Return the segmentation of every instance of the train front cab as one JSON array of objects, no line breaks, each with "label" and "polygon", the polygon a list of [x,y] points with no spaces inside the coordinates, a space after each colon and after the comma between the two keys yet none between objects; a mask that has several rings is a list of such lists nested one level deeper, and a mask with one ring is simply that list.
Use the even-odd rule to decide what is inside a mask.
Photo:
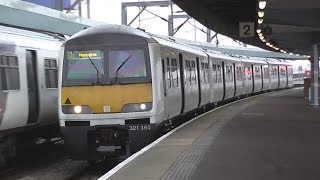
[{"label": "train front cab", "polygon": [[[154,112],[164,112],[161,108],[162,101],[155,103],[155,98],[163,99],[162,95],[160,91],[161,87],[154,82],[158,81],[160,77],[151,75],[151,71],[157,74],[161,74],[161,63],[160,56],[156,58],[157,54],[152,52],[157,48],[154,41],[142,35],[117,33],[109,33],[93,35],[94,28],[87,31],[89,35],[77,35],[65,43],[63,57],[63,69],[60,74],[59,115],[61,130],[64,136],[68,154],[74,159],[80,159],[95,160],[100,159],[105,156],[113,156],[126,155],[129,148],[131,153],[136,151],[153,140],[157,127],[159,116]],[[153,59],[156,61],[149,61]]]}]

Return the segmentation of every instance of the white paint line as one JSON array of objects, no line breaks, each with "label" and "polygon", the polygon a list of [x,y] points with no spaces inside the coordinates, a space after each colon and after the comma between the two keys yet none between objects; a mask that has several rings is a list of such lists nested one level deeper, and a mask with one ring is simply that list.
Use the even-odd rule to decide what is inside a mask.
[{"label": "white paint line", "polygon": [[113,175],[123,167],[140,155],[147,151],[169,136],[177,131],[190,123],[191,123],[197,119],[206,115],[221,108],[223,108],[238,102],[240,102],[244,100],[247,100],[254,97],[261,95],[267,94],[273,92],[270,92],[266,93],[255,95],[249,97],[234,101],[230,103],[218,107],[200,115],[182,124],[176,128],[170,131],[142,149],[129,157],[124,161],[120,163],[112,169],[98,179],[99,180],[105,180],[107,179]]}]

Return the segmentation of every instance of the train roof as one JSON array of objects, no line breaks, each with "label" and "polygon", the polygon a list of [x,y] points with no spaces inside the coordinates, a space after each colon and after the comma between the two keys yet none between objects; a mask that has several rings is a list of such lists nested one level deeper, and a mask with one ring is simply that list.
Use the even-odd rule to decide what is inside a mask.
[{"label": "train roof", "polygon": [[210,50],[205,50],[206,54],[208,54],[209,57],[217,59],[225,59],[236,62],[240,62],[242,61],[238,58],[230,56],[232,55],[225,54],[218,52]]},{"label": "train roof", "polygon": [[0,44],[2,48],[7,47],[23,46],[35,49],[57,50],[58,50],[60,46],[63,42],[62,38],[57,38],[54,36],[42,33],[24,30],[16,28],[8,27],[4,26],[0,26]]},{"label": "train roof", "polygon": [[289,65],[291,64],[283,60],[277,59],[267,58],[263,60],[265,60],[265,61],[272,65]]},{"label": "train roof", "polygon": [[267,65],[268,63],[261,58],[249,57],[241,57],[241,61],[244,62],[246,62],[258,64]]},{"label": "train roof", "polygon": [[144,38],[148,41],[153,41],[152,37],[146,33],[141,30],[136,29],[128,26],[120,25],[113,25],[107,24],[109,25],[103,25],[91,27],[80,31],[72,36],[69,40],[77,38],[79,38],[94,35],[107,34],[105,33],[114,34],[121,34],[138,36]]},{"label": "train roof", "polygon": [[166,46],[174,48],[191,53],[196,54],[203,56],[207,56],[202,50],[198,49],[188,46],[187,46],[184,44],[178,43],[173,40],[168,39],[164,39],[160,37],[154,36],[153,35],[153,39],[160,44]]}]

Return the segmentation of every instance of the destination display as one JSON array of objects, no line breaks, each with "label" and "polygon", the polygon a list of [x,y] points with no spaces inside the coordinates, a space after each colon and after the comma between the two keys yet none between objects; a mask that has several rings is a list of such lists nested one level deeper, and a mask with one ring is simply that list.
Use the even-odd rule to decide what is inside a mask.
[{"label": "destination display", "polygon": [[79,60],[83,59],[84,60],[88,60],[89,58],[87,57],[90,57],[90,59],[102,59],[102,52],[99,50],[94,50],[90,51],[68,51],[67,56],[68,59],[71,60]]}]

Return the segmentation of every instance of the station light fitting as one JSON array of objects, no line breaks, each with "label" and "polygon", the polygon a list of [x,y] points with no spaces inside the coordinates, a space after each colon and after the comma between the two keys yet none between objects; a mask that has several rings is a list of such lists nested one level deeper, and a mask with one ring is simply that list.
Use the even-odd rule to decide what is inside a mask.
[{"label": "station light fitting", "polygon": [[289,55],[293,55],[292,51],[291,53],[290,51]]},{"label": "station light fitting", "polygon": [[268,46],[270,46],[270,43],[268,42],[265,44]]},{"label": "station light fitting", "polygon": [[265,9],[266,5],[266,1],[259,1],[259,7],[261,10]]},{"label": "station light fitting", "polygon": [[264,35],[262,33],[258,33],[259,38],[260,37]]},{"label": "station light fitting", "polygon": [[266,40],[264,39],[260,40],[263,42],[266,42]]},{"label": "station light fitting", "polygon": [[312,56],[308,55],[307,57],[310,58]]},{"label": "station light fitting", "polygon": [[265,17],[264,16],[264,11],[258,11],[258,16],[261,18]]},{"label": "station light fitting", "polygon": [[263,19],[258,18],[260,19],[258,19],[258,24],[262,24],[263,23]]},{"label": "station light fitting", "polygon": [[262,32],[261,29],[257,29],[256,31],[258,34]]}]

